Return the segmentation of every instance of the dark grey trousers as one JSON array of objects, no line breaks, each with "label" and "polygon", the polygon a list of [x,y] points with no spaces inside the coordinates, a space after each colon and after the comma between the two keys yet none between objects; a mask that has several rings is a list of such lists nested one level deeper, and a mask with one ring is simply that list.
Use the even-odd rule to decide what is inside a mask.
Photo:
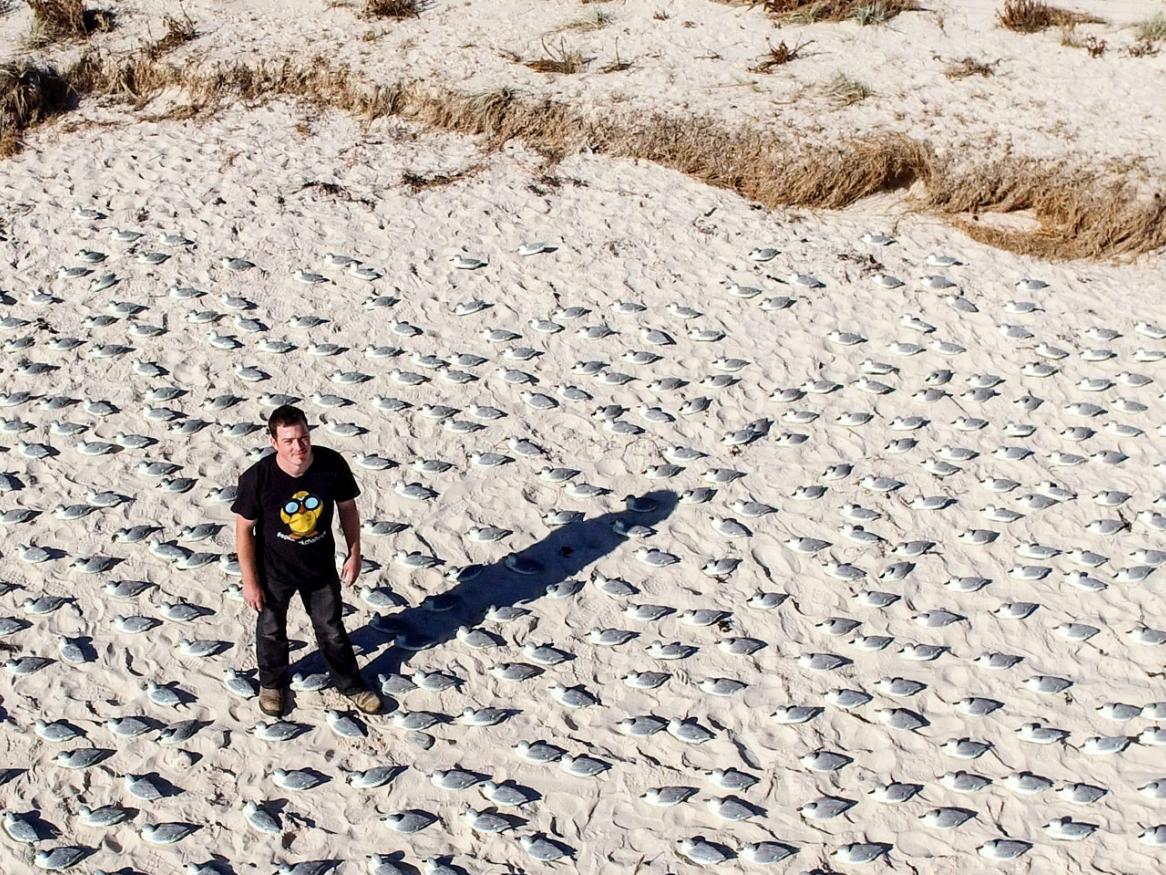
[{"label": "dark grey trousers", "polygon": [[339,579],[289,583],[269,580],[262,582],[264,605],[257,617],[256,636],[258,672],[260,685],[266,688],[283,688],[288,684],[289,646],[286,631],[288,609],[293,596],[298,592],[311,621],[319,648],[337,690],[343,694],[350,694],[366,688],[359,671],[352,645],[342,621],[342,600]]}]

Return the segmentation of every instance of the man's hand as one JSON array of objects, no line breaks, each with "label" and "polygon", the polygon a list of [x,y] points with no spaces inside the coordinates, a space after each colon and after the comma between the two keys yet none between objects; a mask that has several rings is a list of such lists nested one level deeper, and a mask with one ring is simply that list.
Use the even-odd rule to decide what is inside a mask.
[{"label": "man's hand", "polygon": [[263,595],[262,590],[258,583],[253,582],[249,583],[243,583],[243,601],[250,607],[258,613],[263,607]]},{"label": "man's hand", "polygon": [[350,585],[354,584],[361,569],[362,562],[360,554],[356,552],[351,552],[342,567],[341,578],[344,583]]},{"label": "man's hand", "polygon": [[260,573],[256,559],[256,549],[255,520],[249,519],[237,514],[236,521],[236,546],[243,584],[243,599],[248,606],[259,613],[263,606],[263,593],[258,581]]}]

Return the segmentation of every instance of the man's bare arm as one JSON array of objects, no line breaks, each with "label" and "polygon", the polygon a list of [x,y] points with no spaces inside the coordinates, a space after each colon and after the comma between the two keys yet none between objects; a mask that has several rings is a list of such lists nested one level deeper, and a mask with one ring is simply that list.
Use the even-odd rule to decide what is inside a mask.
[{"label": "man's bare arm", "polygon": [[237,515],[235,528],[236,540],[236,551],[242,577],[244,601],[256,611],[261,610],[263,603],[262,590],[260,586],[256,553],[256,539],[254,529],[255,521],[246,519]]},{"label": "man's bare arm", "polygon": [[360,571],[361,563],[360,518],[355,499],[337,502],[337,510],[348,550],[342,576],[346,583],[353,583]]}]

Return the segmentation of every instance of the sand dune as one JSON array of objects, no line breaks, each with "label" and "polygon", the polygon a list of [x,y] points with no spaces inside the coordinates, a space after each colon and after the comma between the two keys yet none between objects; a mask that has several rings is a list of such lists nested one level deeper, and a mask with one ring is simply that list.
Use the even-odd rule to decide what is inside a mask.
[{"label": "sand dune", "polygon": [[[839,212],[771,212],[650,163],[571,154],[552,167],[516,142],[497,150],[387,118],[368,123],[290,103],[228,108],[212,120],[150,121],[86,101],[70,117],[78,130],[40,126],[3,169],[0,437],[0,638],[10,661],[0,675],[4,872],[72,860],[79,872],[471,872],[880,871],[1150,872],[1162,859],[1166,699],[1160,679],[1166,620],[1159,596],[1166,497],[1159,495],[1162,317],[1153,258],[1129,265],[1040,263],[978,244],[884,196]],[[345,452],[361,485],[366,569],[348,595],[348,622],[370,680],[379,676],[396,709],[342,736],[344,700],[332,690],[297,690],[289,726],[264,727],[247,689],[254,675],[252,616],[238,596],[228,498],[238,473],[266,446],[259,426],[280,395],[301,399],[319,443]],[[321,669],[304,616],[293,610],[294,657],[310,688]],[[747,12],[700,3],[723,17]]]}]

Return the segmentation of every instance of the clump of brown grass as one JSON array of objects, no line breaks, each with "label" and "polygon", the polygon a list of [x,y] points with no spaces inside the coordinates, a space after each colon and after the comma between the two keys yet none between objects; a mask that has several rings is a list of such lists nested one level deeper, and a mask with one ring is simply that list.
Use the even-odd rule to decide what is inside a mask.
[{"label": "clump of brown grass", "polygon": [[[158,57],[152,56],[148,44],[135,53],[117,62],[110,61],[92,52],[86,53],[65,71],[64,76],[78,97],[91,94],[119,99],[140,107],[166,88],[173,87],[181,81],[182,69],[158,63]],[[181,110],[170,112],[170,117],[180,117]],[[187,112],[185,117],[194,113]]]},{"label": "clump of brown grass", "polygon": [[[959,174],[948,171],[931,176],[923,203],[981,242],[1023,254],[1052,259],[1114,257],[1155,251],[1166,247],[1166,198],[1157,193],[1148,198],[1139,196],[1134,186],[1122,179],[1107,181],[1090,172],[1068,167],[1063,163],[1009,158]],[[984,213],[1007,213],[1027,210],[1038,224],[1033,231],[1001,229],[980,223],[977,217]]]},{"label": "clump of brown grass", "polygon": [[849,106],[859,102],[873,95],[873,90],[864,83],[842,73],[837,73],[831,80],[824,85],[824,92],[838,108]]},{"label": "clump of brown grass", "polygon": [[167,15],[164,20],[166,31],[160,38],[151,42],[145,47],[144,52],[150,59],[156,59],[197,38],[198,34],[196,23],[184,12],[181,18]]},{"label": "clump of brown grass", "polygon": [[557,48],[550,46],[543,39],[542,44],[546,57],[525,60],[521,62],[529,68],[540,73],[575,74],[584,70],[589,62],[580,51],[574,49],[568,50],[562,39]]},{"label": "clump of brown grass", "polygon": [[437,173],[425,175],[412,171],[406,171],[402,174],[401,181],[414,194],[424,190],[448,186],[462,180],[473,177],[483,169],[484,165],[479,163],[450,173]]},{"label": "clump of brown grass", "polygon": [[[375,85],[323,58],[303,58],[200,69],[153,60],[140,53],[131,58],[102,58],[91,52],[61,75],[46,69],[5,71],[0,81],[0,124],[7,135],[13,120],[23,128],[70,107],[74,95],[117,97],[139,103],[165,91],[181,88],[200,114],[238,103],[296,97],[314,107],[340,109],[367,119],[393,116],[441,131],[482,137],[491,149],[517,138],[552,160],[583,148],[600,155],[649,160],[772,209],[795,207],[838,209],[878,192],[911,190],[909,206],[945,218],[977,240],[1018,253],[1044,258],[1108,258],[1152,252],[1166,247],[1166,196],[1142,197],[1125,177],[1116,182],[1066,163],[1008,158],[959,170],[925,143],[900,134],[869,135],[834,144],[800,143],[784,135],[747,126],[728,127],[717,120],[657,114],[629,121],[613,115],[596,117],[548,99],[529,99],[510,88],[470,95],[412,83]],[[1033,228],[1004,228],[978,219],[983,214],[1025,211],[1035,220]],[[308,183],[316,192],[344,198],[326,183]]]},{"label": "clump of brown grass", "polygon": [[985,62],[969,57],[965,57],[958,61],[952,61],[947,64],[944,71],[946,77],[953,80],[966,78],[974,75],[978,75],[985,78],[993,75],[995,66],[999,62]]},{"label": "clump of brown grass", "polygon": [[197,36],[193,21],[185,16],[180,19],[167,16],[167,32],[159,39],[148,43],[132,54],[116,62],[88,50],[64,70],[25,62],[0,65],[0,157],[9,157],[20,150],[25,130],[71,109],[84,96],[94,94],[127,100],[141,104],[160,91],[179,83],[181,70],[158,63],[165,54]]},{"label": "clump of brown grass", "polygon": [[73,90],[69,82],[53,68],[26,63],[9,63],[0,66],[0,157],[9,157],[20,149],[23,131],[67,110],[73,97]]},{"label": "clump of brown grass", "polygon": [[385,18],[398,20],[402,19],[419,17],[423,0],[367,0],[361,14],[366,18]]},{"label": "clump of brown grass", "polygon": [[410,189],[411,193],[415,194],[424,189],[442,187],[448,185],[454,181],[454,177],[444,174],[422,175],[412,171],[405,171],[401,177],[401,182]]},{"label": "clump of brown grass", "polygon": [[813,41],[797,42],[792,48],[783,40],[776,47],[770,44],[768,52],[760,57],[755,65],[749,68],[751,72],[760,73],[770,73],[776,68],[797,59],[802,51],[811,45]]},{"label": "clump of brown grass", "polygon": [[33,20],[27,42],[30,47],[39,48],[61,40],[86,38],[95,32],[113,30],[116,15],[110,10],[85,9],[82,0],[26,0],[32,12]]},{"label": "clump of brown grass", "polygon": [[917,11],[921,8],[915,0],[763,0],[763,8],[772,16],[781,21],[795,23],[807,23],[852,20],[862,25],[881,24],[904,12]]},{"label": "clump of brown grass", "polygon": [[1004,5],[997,13],[997,19],[1000,26],[1020,33],[1033,33],[1055,26],[1065,27],[1083,23],[1103,23],[1103,19],[1091,15],[1050,6],[1040,0],[1005,0]]}]

